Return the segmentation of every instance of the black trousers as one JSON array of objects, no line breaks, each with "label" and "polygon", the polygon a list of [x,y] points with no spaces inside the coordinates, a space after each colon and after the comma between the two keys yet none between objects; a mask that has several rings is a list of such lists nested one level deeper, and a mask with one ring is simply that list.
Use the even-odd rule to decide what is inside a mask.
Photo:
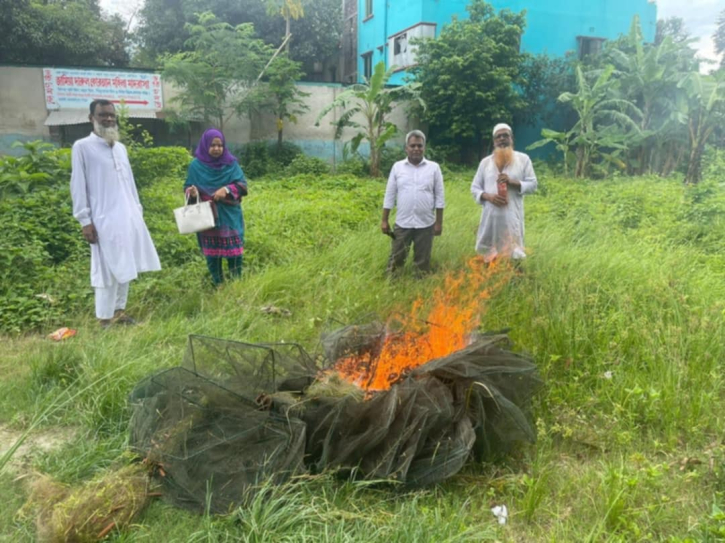
[{"label": "black trousers", "polygon": [[394,230],[395,239],[392,242],[392,249],[388,264],[388,271],[392,273],[401,269],[404,265],[410,249],[411,243],[413,246],[414,264],[418,271],[422,273],[426,273],[430,271],[430,263],[434,234],[434,225],[426,228],[405,228],[395,225]]}]

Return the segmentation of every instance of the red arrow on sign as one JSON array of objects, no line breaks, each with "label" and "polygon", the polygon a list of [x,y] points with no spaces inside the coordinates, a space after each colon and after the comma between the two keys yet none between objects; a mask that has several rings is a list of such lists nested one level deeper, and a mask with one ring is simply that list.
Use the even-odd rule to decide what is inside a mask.
[{"label": "red arrow on sign", "polygon": [[[130,104],[147,105],[149,104],[149,102],[144,100],[145,101],[122,100],[126,104]],[[121,104],[121,100],[111,100],[112,104],[113,103]]]}]

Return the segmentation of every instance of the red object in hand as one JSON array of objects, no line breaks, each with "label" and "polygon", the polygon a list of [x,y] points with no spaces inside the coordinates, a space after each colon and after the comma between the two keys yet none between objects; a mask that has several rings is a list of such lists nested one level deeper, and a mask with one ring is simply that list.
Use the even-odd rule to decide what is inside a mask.
[{"label": "red object in hand", "polygon": [[497,187],[498,191],[498,195],[503,197],[507,199],[508,190],[508,186],[506,182],[498,182]]}]

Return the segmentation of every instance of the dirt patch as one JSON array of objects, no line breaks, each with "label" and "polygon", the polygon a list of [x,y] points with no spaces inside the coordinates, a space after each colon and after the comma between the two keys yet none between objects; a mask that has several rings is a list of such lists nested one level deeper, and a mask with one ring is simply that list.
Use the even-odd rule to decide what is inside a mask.
[{"label": "dirt patch", "polygon": [[[59,448],[66,443],[74,439],[77,434],[77,429],[70,427],[57,427],[45,429],[30,433],[16,451],[5,469],[18,474],[24,473],[28,470],[33,458],[40,453],[46,453]],[[9,428],[4,425],[0,425],[0,459],[22,437],[23,432]]]}]

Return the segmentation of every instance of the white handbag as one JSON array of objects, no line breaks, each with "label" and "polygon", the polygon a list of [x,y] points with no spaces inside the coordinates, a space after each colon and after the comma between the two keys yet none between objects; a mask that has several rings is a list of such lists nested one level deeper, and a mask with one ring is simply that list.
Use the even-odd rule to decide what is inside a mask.
[{"label": "white handbag", "polygon": [[187,194],[185,206],[174,209],[174,213],[178,229],[180,234],[186,234],[195,233],[214,228],[215,222],[211,201],[202,201],[199,195],[196,204],[189,205],[189,198]]}]

